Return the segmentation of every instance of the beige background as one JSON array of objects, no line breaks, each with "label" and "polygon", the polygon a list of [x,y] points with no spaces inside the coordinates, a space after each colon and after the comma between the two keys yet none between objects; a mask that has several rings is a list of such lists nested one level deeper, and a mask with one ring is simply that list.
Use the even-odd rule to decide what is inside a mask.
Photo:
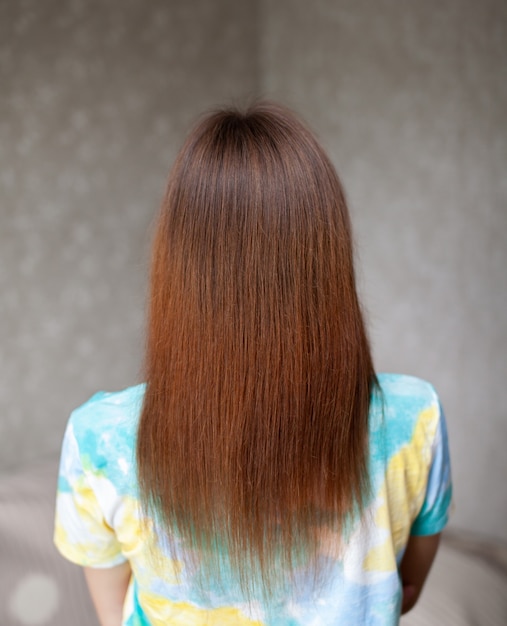
[{"label": "beige background", "polygon": [[331,154],[347,190],[356,231],[360,282],[368,315],[378,369],[416,374],[431,380],[440,392],[448,418],[456,489],[455,526],[507,539],[507,311],[507,4],[502,0],[376,0],[148,0],[0,0],[0,447],[0,468],[5,472],[57,454],[68,412],[97,389],[118,389],[139,380],[150,225],[163,192],[167,170],[188,125],[204,108],[263,95],[287,102],[307,119]]}]

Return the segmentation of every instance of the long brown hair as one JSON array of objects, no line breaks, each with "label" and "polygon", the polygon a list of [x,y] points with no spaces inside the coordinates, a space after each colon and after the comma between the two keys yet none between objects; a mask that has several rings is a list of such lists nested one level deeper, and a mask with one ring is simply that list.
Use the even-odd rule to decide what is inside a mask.
[{"label": "long brown hair", "polygon": [[147,510],[158,515],[169,538],[177,536],[190,549],[185,553],[205,555],[209,575],[220,577],[223,554],[245,590],[251,589],[252,572],[258,571],[264,590],[269,593],[282,576],[291,578],[303,553],[308,563],[318,561],[319,537],[315,530],[332,520],[339,526],[353,509],[360,508],[368,486],[367,463],[367,426],[370,397],[375,380],[369,345],[356,292],[350,222],[342,188],[332,164],[311,133],[292,113],[277,105],[261,103],[243,112],[228,109],[204,117],[187,139],[172,169],[154,239],[146,362],[146,393],[138,432],[137,459],[142,500]]}]

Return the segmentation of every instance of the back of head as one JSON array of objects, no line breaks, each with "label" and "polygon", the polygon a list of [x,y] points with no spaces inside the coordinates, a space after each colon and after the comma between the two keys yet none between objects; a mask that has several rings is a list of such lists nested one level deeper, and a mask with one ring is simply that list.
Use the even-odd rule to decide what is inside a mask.
[{"label": "back of head", "polygon": [[339,526],[351,509],[360,503],[366,488],[367,416],[374,371],[355,286],[352,243],[348,213],[341,185],[332,164],[313,136],[292,113],[274,104],[257,104],[246,111],[226,110],[207,115],[195,128],[180,151],[170,176],[154,240],[146,363],[146,394],[138,435],[138,471],[145,508],[161,518],[169,537],[178,535],[191,554],[207,554],[207,575],[219,575],[223,554],[247,592],[251,586],[251,573],[256,570],[267,593],[295,569],[300,553],[310,562],[318,562],[319,536],[314,530],[331,521]]}]

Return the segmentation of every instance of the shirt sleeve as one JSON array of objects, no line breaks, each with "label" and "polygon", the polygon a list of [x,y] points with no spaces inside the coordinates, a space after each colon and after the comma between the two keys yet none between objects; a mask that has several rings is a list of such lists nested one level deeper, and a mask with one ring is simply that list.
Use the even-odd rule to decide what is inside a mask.
[{"label": "shirt sleeve", "polygon": [[103,470],[95,470],[89,457],[81,453],[76,438],[71,417],[65,433],[61,455],[57,494],[54,539],[56,547],[65,558],[79,565],[102,568],[112,567],[126,561],[108,515],[104,508],[104,502],[114,506],[116,495],[111,484],[104,475]]},{"label": "shirt sleeve", "polygon": [[428,479],[425,498],[422,507],[411,528],[411,534],[421,536],[436,534],[442,531],[448,522],[452,498],[452,486],[450,458],[446,423],[443,411],[440,406],[439,422],[432,446],[432,459]]}]

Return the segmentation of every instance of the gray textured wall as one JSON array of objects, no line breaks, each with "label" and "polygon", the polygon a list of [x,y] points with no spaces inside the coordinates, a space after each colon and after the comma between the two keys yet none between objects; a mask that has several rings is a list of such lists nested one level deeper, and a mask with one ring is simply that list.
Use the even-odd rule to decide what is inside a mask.
[{"label": "gray textured wall", "polygon": [[0,466],[7,469],[57,452],[69,411],[97,389],[119,389],[137,380],[141,356],[146,271],[150,238],[149,227],[164,191],[166,175],[188,123],[204,109],[225,100],[239,99],[255,91],[257,33],[256,6],[247,0],[149,0],[0,0],[0,384]]},{"label": "gray textured wall", "polygon": [[189,121],[206,107],[260,93],[290,103],[311,123],[332,155],[348,192],[358,243],[360,277],[379,369],[411,373],[433,380],[442,397],[449,421],[456,488],[455,525],[507,539],[507,457],[503,451],[507,440],[507,243],[507,6],[503,0],[377,0],[215,0],[108,0],[0,0],[0,379],[0,468],[19,466],[57,451],[69,410],[98,388],[120,388],[137,380],[142,344],[143,308],[150,224],[162,194],[167,169]]},{"label": "gray textured wall", "polygon": [[455,525],[507,538],[507,454],[507,149],[507,4],[502,0],[428,0],[378,0],[372,3],[365,0],[263,0],[261,71],[265,93],[284,100],[306,116],[332,154],[349,196],[358,247],[362,283],[378,369],[416,374],[432,381],[440,392],[449,422],[455,482]]}]

